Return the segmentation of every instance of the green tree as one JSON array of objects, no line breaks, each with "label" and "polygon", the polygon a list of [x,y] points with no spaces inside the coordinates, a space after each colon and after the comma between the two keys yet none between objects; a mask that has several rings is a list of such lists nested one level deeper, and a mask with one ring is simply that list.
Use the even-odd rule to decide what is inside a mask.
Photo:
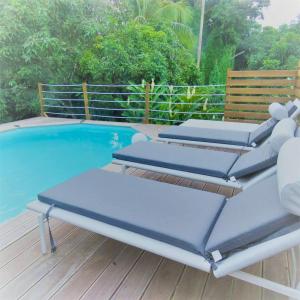
[{"label": "green tree", "polygon": [[176,1],[172,0],[129,0],[129,7],[132,9],[134,20],[141,23],[156,24],[163,23],[169,25],[174,31],[177,35],[181,42],[188,48],[192,49],[195,42],[193,34],[190,25],[193,15],[191,7],[186,0],[180,0]]},{"label": "green tree", "polygon": [[[245,0],[241,1],[237,0],[207,0],[206,6],[204,32],[204,58],[202,66],[205,72],[205,82],[210,83],[211,74],[214,70],[216,64],[220,63],[220,61],[224,61],[225,67],[231,67],[236,51],[238,53],[244,50],[246,41],[248,40],[250,33],[257,25],[257,18],[262,18],[262,8],[269,5],[269,0],[259,0],[255,1],[251,0]],[[232,56],[228,57],[228,52],[231,52]],[[242,67],[245,68],[245,63]],[[225,58],[222,58],[224,54]]]},{"label": "green tree", "polygon": [[294,69],[297,67],[297,63],[300,57],[300,18],[290,25],[283,25],[277,29],[272,27],[266,27],[262,28],[260,27],[254,32],[251,35],[248,42],[248,67],[251,69]]},{"label": "green tree", "polygon": [[87,80],[93,81],[97,81],[109,83],[126,83],[129,81],[140,82],[141,78],[151,82],[152,78],[156,81],[166,81],[172,83],[193,83],[198,82],[198,73],[195,67],[194,58],[192,54],[186,51],[171,29],[163,25],[154,26],[137,23],[133,21],[122,27],[117,30],[104,36],[97,36],[94,42],[93,47],[84,52],[80,62],[80,70]]},{"label": "green tree", "polygon": [[24,1],[20,0],[8,1],[3,0],[1,4],[0,17],[0,84],[2,99],[6,108],[2,120],[12,120],[36,115],[38,111],[37,93],[36,92],[37,82],[70,82],[79,80],[81,76],[78,72],[78,61],[82,52],[90,43],[92,37],[102,30],[103,26],[97,20],[103,13],[103,8],[97,8],[92,1],[43,0],[45,1],[31,0]]}]

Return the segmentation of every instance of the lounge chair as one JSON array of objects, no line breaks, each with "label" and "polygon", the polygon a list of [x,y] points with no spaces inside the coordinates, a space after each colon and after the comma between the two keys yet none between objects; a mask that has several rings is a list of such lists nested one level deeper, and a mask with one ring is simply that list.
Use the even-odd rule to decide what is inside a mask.
[{"label": "lounge chair", "polygon": [[278,153],[282,144],[289,138],[294,137],[297,125],[295,121],[291,119],[284,119],[275,126],[269,141],[249,152],[241,154],[204,149],[185,147],[163,143],[139,142],[113,153],[113,164],[121,165],[123,174],[128,167],[132,167],[152,171],[183,177],[240,189],[246,189],[258,181],[275,173]]},{"label": "lounge chair", "polygon": [[[29,209],[38,212],[42,252],[46,253],[46,249],[44,221],[50,217],[56,218],[91,231],[179,262],[206,272],[211,272],[218,278],[228,275],[290,297],[300,299],[300,291],[294,287],[290,287],[241,271],[242,269],[300,244],[300,219],[297,214],[300,209],[300,161],[298,153],[300,152],[300,138],[295,138],[288,141],[279,155],[281,161],[277,174],[267,178],[241,193],[228,200],[224,196],[203,191],[153,181],[133,176],[128,176],[96,169],[84,173],[40,194],[37,200],[27,205]],[[296,167],[295,177],[291,177],[287,170]],[[52,250],[56,250],[52,239]]]},{"label": "lounge chair", "polygon": [[[173,126],[159,133],[157,141],[171,143],[176,143],[190,145],[209,146],[232,149],[240,149],[249,151],[256,147],[266,140],[270,135],[274,127],[281,118],[287,117],[296,118],[300,113],[300,100],[296,99],[294,102],[290,101],[284,106],[277,103],[271,103],[270,108],[275,104],[276,110],[269,110],[271,114],[271,118],[259,125],[255,124],[248,124],[228,122],[203,120],[191,120],[184,123],[180,126]],[[286,109],[286,117],[284,113],[283,109]],[[192,123],[192,127],[188,125]]]}]

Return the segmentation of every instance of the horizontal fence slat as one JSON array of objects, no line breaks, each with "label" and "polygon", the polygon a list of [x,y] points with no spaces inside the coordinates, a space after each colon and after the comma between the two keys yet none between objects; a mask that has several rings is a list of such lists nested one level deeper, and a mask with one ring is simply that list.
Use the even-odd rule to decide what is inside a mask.
[{"label": "horizontal fence slat", "polygon": [[297,70],[263,70],[235,71],[229,70],[228,73],[228,77],[261,77],[259,78],[268,77],[296,77],[297,75]]},{"label": "horizontal fence slat", "polygon": [[226,91],[230,94],[255,95],[294,95],[295,93],[294,89],[292,88],[228,88],[228,91]]},{"label": "horizontal fence slat", "polygon": [[293,98],[287,97],[279,97],[261,96],[239,96],[229,95],[226,98],[226,102],[228,103],[233,102],[237,102],[260,103],[269,103],[276,102],[285,103],[291,100],[293,100]]},{"label": "horizontal fence slat", "polygon": [[264,104],[232,104],[230,103],[225,105],[225,110],[239,110],[244,111],[242,110],[255,111],[267,111],[269,106],[270,105]]},{"label": "horizontal fence slat", "polygon": [[255,119],[264,120],[270,117],[268,113],[261,113],[251,112],[233,111],[225,111],[225,118],[228,117],[232,118],[249,119]]},{"label": "horizontal fence slat", "polygon": [[294,86],[296,82],[296,80],[282,79],[243,79],[237,80],[239,79],[234,79],[230,81],[230,86],[256,86],[273,87],[277,87]]},{"label": "horizontal fence slat", "polygon": [[265,120],[255,120],[239,119],[235,118],[234,120],[234,118],[224,117],[225,121],[233,122],[244,123],[261,123]]}]

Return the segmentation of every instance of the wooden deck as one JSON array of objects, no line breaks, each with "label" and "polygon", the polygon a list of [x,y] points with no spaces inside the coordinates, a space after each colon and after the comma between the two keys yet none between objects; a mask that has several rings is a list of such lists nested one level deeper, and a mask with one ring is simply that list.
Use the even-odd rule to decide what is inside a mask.
[{"label": "wooden deck", "polygon": [[[113,240],[56,220],[51,220],[51,225],[54,237],[58,245],[57,252],[53,254],[41,255],[36,216],[33,212],[26,212],[10,221],[0,225],[0,299],[126,299],[130,300],[139,299],[203,299],[220,300],[229,299],[240,300],[255,299],[274,300],[287,298],[229,277],[217,279],[206,273]],[[284,284],[290,284],[290,252],[285,252],[248,268],[247,271]],[[233,189],[193,181],[181,178],[133,169],[128,169],[129,173],[135,176],[141,176],[151,179],[224,194],[228,196],[233,194]],[[119,171],[119,167],[110,165],[106,168],[112,171]],[[155,134],[154,127],[145,129]]]}]

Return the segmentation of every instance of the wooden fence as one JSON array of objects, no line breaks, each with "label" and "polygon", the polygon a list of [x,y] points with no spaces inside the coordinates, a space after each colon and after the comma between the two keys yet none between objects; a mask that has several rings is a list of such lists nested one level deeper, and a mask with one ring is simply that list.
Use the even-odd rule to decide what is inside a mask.
[{"label": "wooden fence", "polygon": [[248,122],[259,123],[269,118],[268,109],[268,105],[272,102],[276,102],[285,103],[298,97],[300,97],[300,61],[297,70],[267,70],[245,71],[238,71],[228,70],[227,74],[226,91],[224,114],[224,119],[228,121]]}]

